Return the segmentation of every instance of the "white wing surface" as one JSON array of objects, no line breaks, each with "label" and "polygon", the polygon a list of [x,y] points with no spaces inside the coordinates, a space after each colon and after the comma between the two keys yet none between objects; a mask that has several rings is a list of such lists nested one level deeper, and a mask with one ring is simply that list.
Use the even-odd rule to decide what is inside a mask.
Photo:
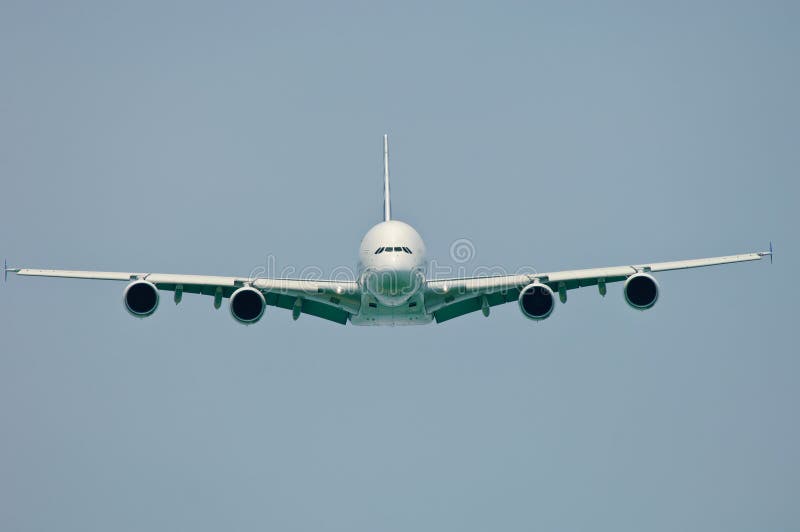
[{"label": "white wing surface", "polygon": [[585,286],[601,285],[603,290],[605,284],[622,281],[637,273],[648,273],[710,266],[759,260],[772,254],[770,244],[770,251],[709,258],[666,262],[541,273],[484,277],[472,277],[427,281],[425,294],[426,310],[433,314],[438,323],[466,314],[480,310],[487,312],[489,307],[517,300],[522,289],[526,286],[537,281],[547,285],[565,301],[566,291]]},{"label": "white wing surface", "polygon": [[6,270],[24,276],[31,276],[126,281],[144,280],[154,284],[160,290],[176,292],[175,302],[179,302],[183,293],[190,293],[208,295],[215,298],[215,305],[219,306],[222,298],[229,298],[234,291],[245,286],[250,286],[262,292],[268,305],[293,310],[296,316],[302,313],[312,315],[342,324],[346,324],[350,314],[358,313],[361,302],[360,291],[357,283],[350,281],[255,278],[151,273],[60,270],[15,268]]}]

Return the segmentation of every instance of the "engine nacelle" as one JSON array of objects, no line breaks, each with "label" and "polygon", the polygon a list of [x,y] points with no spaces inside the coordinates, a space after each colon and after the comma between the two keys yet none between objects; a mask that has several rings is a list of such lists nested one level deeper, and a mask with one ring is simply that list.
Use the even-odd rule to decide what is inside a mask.
[{"label": "engine nacelle", "polygon": [[624,285],[623,292],[626,301],[628,305],[638,310],[645,310],[654,306],[658,299],[659,293],[659,288],[655,278],[648,274],[644,273],[638,273],[628,277]]},{"label": "engine nacelle", "polygon": [[553,312],[555,305],[555,297],[553,291],[546,285],[536,282],[525,287],[520,293],[518,300],[519,305],[522,312],[527,318],[534,320],[543,320],[549,317]]},{"label": "engine nacelle", "polygon": [[157,308],[159,303],[159,293],[157,287],[151,282],[144,280],[138,280],[129,284],[125,289],[123,293],[123,300],[126,310],[132,315],[139,318],[147,317],[153,314]]},{"label": "engine nacelle", "polygon": [[236,321],[245,324],[251,324],[260,320],[264,313],[266,306],[265,298],[261,292],[251,287],[242,287],[235,291],[230,298],[230,310],[231,314]]}]

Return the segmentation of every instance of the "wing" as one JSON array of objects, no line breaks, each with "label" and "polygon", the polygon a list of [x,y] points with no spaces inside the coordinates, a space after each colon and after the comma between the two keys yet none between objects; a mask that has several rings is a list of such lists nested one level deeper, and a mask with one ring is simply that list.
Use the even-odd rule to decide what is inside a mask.
[{"label": "wing", "polygon": [[5,270],[24,276],[31,276],[126,281],[145,280],[151,282],[160,290],[175,292],[175,302],[179,302],[183,293],[190,293],[214,296],[215,307],[219,307],[222,298],[229,298],[234,291],[245,286],[250,286],[261,291],[268,305],[293,310],[295,318],[301,312],[345,325],[350,315],[358,312],[361,304],[360,289],[356,282],[350,281],[281,279],[188,275],[149,273],[85,271],[14,268]]},{"label": "wing", "polygon": [[560,295],[562,302],[566,302],[566,291],[586,286],[600,285],[603,294],[606,284],[625,280],[632,275],[641,272],[657,272],[710,266],[759,260],[766,256],[772,256],[772,247],[770,243],[770,251],[710,258],[644,264],[562,271],[556,272],[435,280],[427,281],[425,298],[426,310],[433,314],[438,323],[482,309],[487,315],[489,307],[517,300],[522,289],[529,284],[537,281],[548,286]]}]

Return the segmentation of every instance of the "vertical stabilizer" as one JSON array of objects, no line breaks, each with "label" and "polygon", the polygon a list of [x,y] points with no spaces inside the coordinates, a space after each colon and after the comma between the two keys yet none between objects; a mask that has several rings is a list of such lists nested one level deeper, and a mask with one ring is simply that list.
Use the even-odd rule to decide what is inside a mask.
[{"label": "vertical stabilizer", "polygon": [[391,209],[390,192],[389,181],[388,150],[388,136],[386,133],[383,138],[384,154],[384,221],[388,221],[391,220]]}]

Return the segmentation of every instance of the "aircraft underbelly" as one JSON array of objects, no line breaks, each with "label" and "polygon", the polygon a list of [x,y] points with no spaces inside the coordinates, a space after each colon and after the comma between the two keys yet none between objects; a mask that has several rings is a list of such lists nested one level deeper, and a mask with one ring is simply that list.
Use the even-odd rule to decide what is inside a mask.
[{"label": "aircraft underbelly", "polygon": [[433,316],[425,313],[423,300],[420,294],[411,298],[406,304],[399,306],[387,306],[380,303],[369,296],[364,296],[359,314],[350,316],[350,324],[364,326],[376,326],[380,325],[387,326],[417,325],[428,324],[433,320]]}]

